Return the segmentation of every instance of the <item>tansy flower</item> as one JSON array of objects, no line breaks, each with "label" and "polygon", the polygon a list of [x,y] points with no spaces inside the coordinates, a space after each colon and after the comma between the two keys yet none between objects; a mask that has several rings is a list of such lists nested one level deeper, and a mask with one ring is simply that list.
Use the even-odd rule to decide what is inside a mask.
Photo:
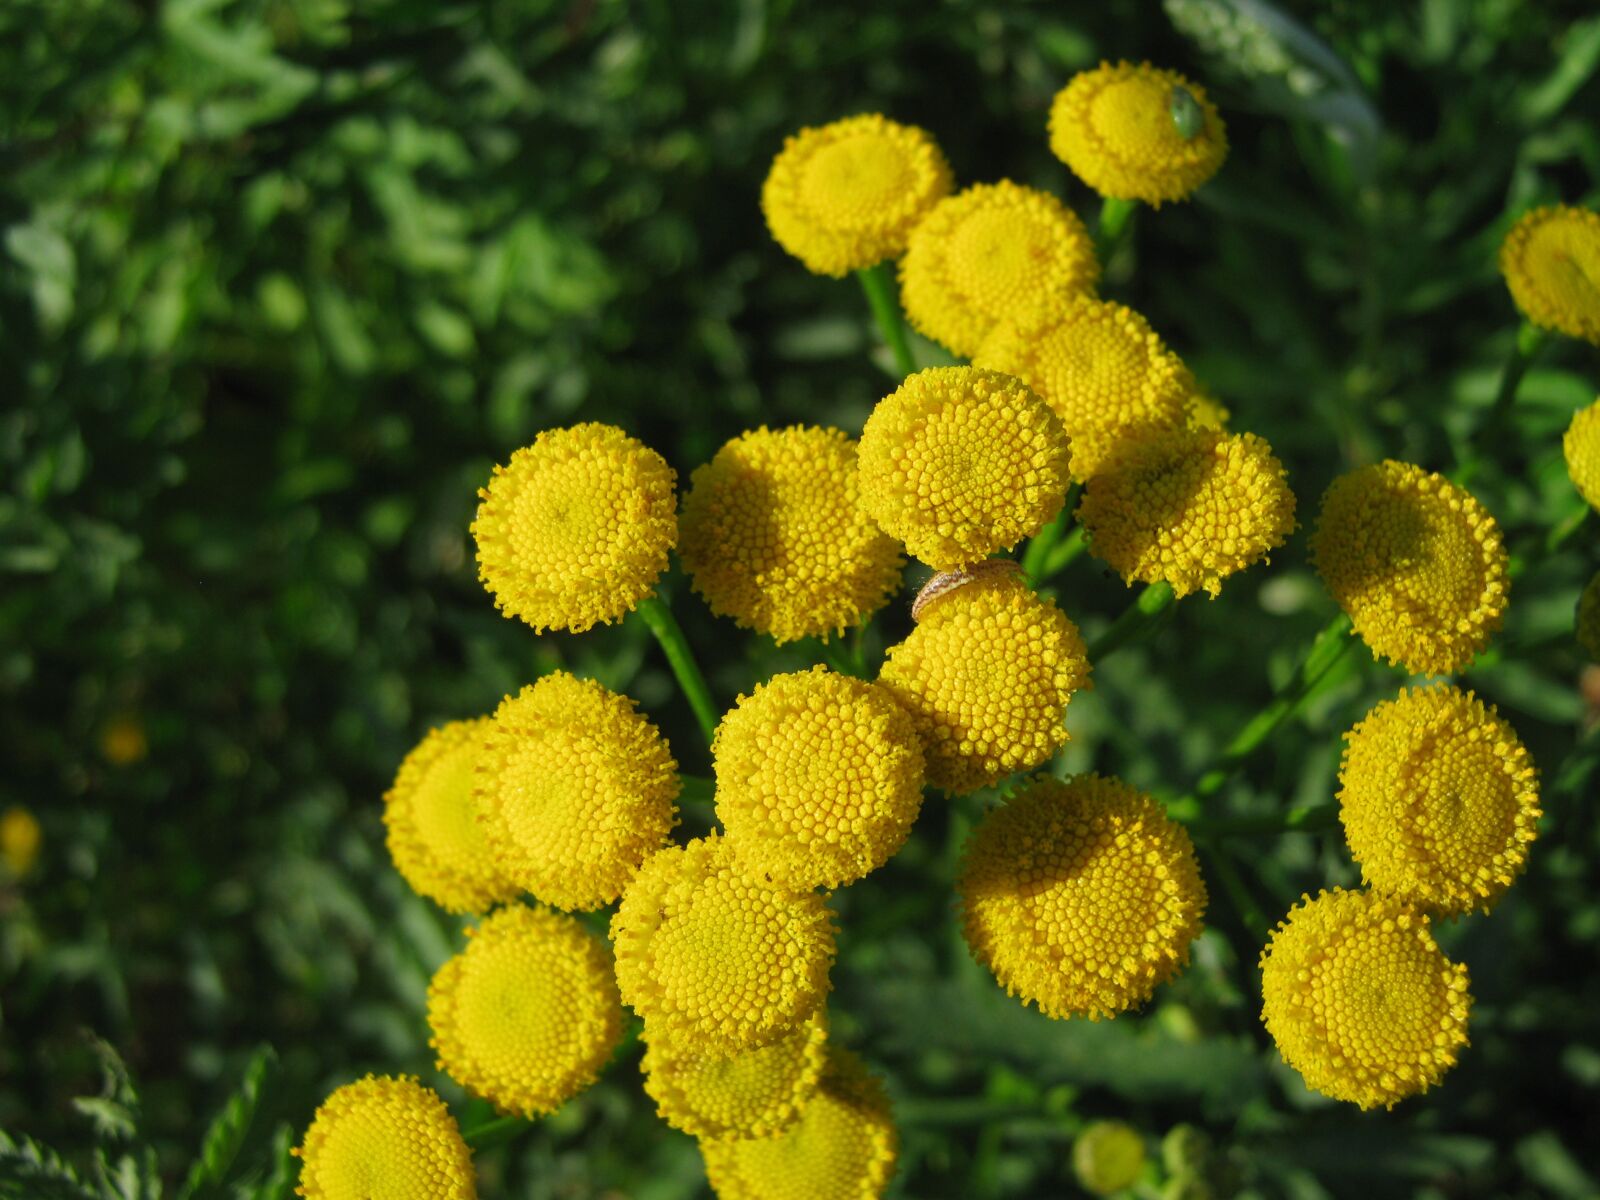
[{"label": "tansy flower", "polygon": [[1443,915],[1491,908],[1523,868],[1540,819],[1537,771],[1512,727],[1468,692],[1442,684],[1403,692],[1394,700],[1379,704],[1347,734],[1341,769],[1340,812],[1351,850],[1371,887]]},{"label": "tansy flower", "polygon": [[1563,449],[1569,475],[1575,487],[1586,502],[1593,508],[1600,509],[1600,400],[1576,412],[1563,436]]},{"label": "tansy flower", "polygon": [[502,909],[468,932],[470,943],[436,972],[428,992],[428,1019],[440,1069],[471,1092],[492,1102],[499,1111],[530,1117],[550,1113],[593,1082],[620,1041],[622,1014],[609,949],[574,917],[515,904]]},{"label": "tansy flower", "polygon": [[1095,1121],[1090,1124],[1074,1139],[1072,1153],[1074,1174],[1082,1187],[1096,1195],[1112,1195],[1134,1186],[1142,1175],[1145,1161],[1144,1141],[1137,1130],[1121,1121]]},{"label": "tansy flower", "polygon": [[1254,435],[1179,428],[1122,446],[1088,483],[1077,511],[1093,553],[1117,570],[1127,583],[1167,581],[1179,598],[1201,588],[1216,597],[1223,579],[1263,559],[1294,530],[1295,499],[1286,482],[1284,469],[1266,441]]},{"label": "tansy flower", "polygon": [[1007,320],[1023,326],[1041,325],[1071,296],[1092,293],[1100,271],[1091,240],[1081,221],[1053,195],[1007,181],[975,186],[939,202],[911,234],[900,269],[901,297],[908,319],[917,330],[961,357],[973,354],[996,323]]},{"label": "tansy flower", "polygon": [[475,775],[479,813],[503,874],[546,903],[567,910],[593,910],[616,899],[645,858],[664,843],[676,821],[675,800],[681,785],[669,747],[651,722],[636,711],[634,701],[593,682],[556,671],[501,702],[485,735]]},{"label": "tansy flower", "polygon": [[778,675],[740,699],[718,726],[713,746],[717,815],[736,854],[752,871],[794,891],[853,882],[885,863],[902,845],[922,805],[923,761],[912,719],[885,690],[872,683],[843,676],[819,666],[805,672]]},{"label": "tansy flower", "polygon": [[1017,376],[1038,394],[1058,416],[1071,440],[1072,476],[1084,481],[1097,473],[1114,447],[1184,424],[1194,383],[1188,371],[1139,314],[1124,306],[1084,296],[1072,298],[1054,319],[1036,328],[1004,322],[996,326],[973,357],[973,364]]},{"label": "tansy flower", "polygon": [[1008,992],[1053,1018],[1113,1016],[1141,1004],[1188,961],[1190,943],[1199,932],[1207,897],[1188,834],[1156,802],[1118,779],[1089,774],[1063,781],[1044,775],[1030,781],[986,817],[969,838],[957,887],[961,897],[964,935],[975,957],[990,969]]},{"label": "tansy flower", "polygon": [[1318,574],[1372,651],[1413,673],[1443,674],[1461,669],[1484,647],[1501,624],[1508,600],[1507,556],[1497,524],[1475,498],[1443,477],[1410,464],[1389,460],[1357,469],[1334,480],[1324,495],[1310,549]]},{"label": "tansy flower", "polygon": [[884,1087],[851,1052],[830,1047],[820,1087],[796,1123],[774,1137],[709,1139],[700,1142],[709,1180],[719,1200],[874,1200],[885,1192],[893,1174],[898,1154],[898,1139]]},{"label": "tansy flower", "polygon": [[941,571],[968,565],[1039,531],[1059,510],[1070,482],[1070,458],[1066,433],[1047,405],[1022,382],[1006,374],[969,367],[930,368],[908,377],[895,392],[878,403],[865,424],[859,451],[860,498],[869,515],[888,533],[901,540],[915,557]]},{"label": "tansy flower", "polygon": [[910,636],[889,650],[878,681],[911,716],[921,739],[929,782],[950,794],[964,794],[1046,761],[1068,738],[1063,722],[1072,693],[1089,686],[1090,667],[1078,628],[1049,600],[1037,596],[1014,574],[987,573],[925,605]]},{"label": "tansy flower", "polygon": [[695,589],[714,611],[781,643],[808,636],[827,636],[864,623],[898,589],[903,561],[896,541],[880,530],[860,505],[855,443],[840,430],[797,426],[775,431],[762,427],[728,441],[709,463],[696,469],[683,505],[681,557]]},{"label": "tansy flower", "polygon": [[816,1093],[827,1055],[827,1025],[825,1013],[821,1008],[795,1030],[769,1045],[743,1051],[729,1058],[706,1058],[690,1048],[676,1049],[670,1041],[648,1040],[641,1066],[645,1089],[655,1101],[660,1116],[674,1127],[699,1138],[769,1138],[792,1126]]},{"label": "tansy flower", "polygon": [[491,724],[489,717],[453,722],[430,732],[403,760],[394,784],[384,797],[388,849],[398,871],[412,888],[452,912],[481,912],[518,894],[520,887],[500,870],[478,818],[478,804],[473,794],[474,770],[482,743]]},{"label": "tansy flower", "polygon": [[814,273],[838,277],[902,254],[910,231],[936,202],[949,194],[953,183],[947,160],[931,136],[922,130],[869,113],[790,135],[771,167],[763,187],[761,205],[770,231],[779,244]]},{"label": "tansy flower", "polygon": [[1373,893],[1335,889],[1298,904],[1276,928],[1262,954],[1263,1019],[1282,1056],[1314,1091],[1367,1108],[1392,1105],[1439,1082],[1467,1041],[1466,1025],[1471,1001],[1466,967],[1448,961],[1431,935],[1428,918],[1403,901]]},{"label": "tansy flower", "polygon": [[10,806],[0,817],[0,856],[13,879],[21,879],[31,871],[37,859],[42,839],[41,827],[36,817],[24,806]]},{"label": "tansy flower", "polygon": [[1575,634],[1578,644],[1591,661],[1600,662],[1600,570],[1591,578],[1581,594],[1577,608]]},{"label": "tansy flower", "polygon": [[648,860],[628,888],[610,925],[622,998],[646,1021],[646,1034],[710,1056],[727,1056],[776,1041],[806,1021],[821,1005],[829,988],[828,971],[835,951],[832,917],[817,894],[785,892],[753,877],[736,858],[728,842],[714,832],[683,847],[667,847]]},{"label": "tansy flower", "polygon": [[496,466],[472,523],[481,578],[505,616],[520,618],[540,632],[549,627],[582,633],[597,623],[618,620],[652,594],[677,537],[674,472],[655,452],[611,425],[586,423],[540,433],[532,446],[517,450],[506,467]]},{"label": "tansy flower", "polygon": [[1600,345],[1600,214],[1585,209],[1563,205],[1535,209],[1521,218],[1508,233],[1499,251],[1499,265],[1518,308],[1534,324]]},{"label": "tansy flower", "polygon": [[317,1110],[303,1143],[292,1152],[303,1160],[297,1195],[317,1200],[475,1200],[475,1177],[470,1153],[453,1118],[439,1096],[410,1076],[395,1077],[369,1076],[333,1091]]},{"label": "tansy flower", "polygon": [[1218,399],[1196,383],[1189,395],[1186,422],[1190,429],[1225,431],[1231,418],[1230,410]]},{"label": "tansy flower", "polygon": [[1049,120],[1051,150],[1083,181],[1103,196],[1142,201],[1158,207],[1163,201],[1183,200],[1215,174],[1227,156],[1227,140],[1223,122],[1200,86],[1171,71],[1123,62],[1079,73],[1054,97]]}]

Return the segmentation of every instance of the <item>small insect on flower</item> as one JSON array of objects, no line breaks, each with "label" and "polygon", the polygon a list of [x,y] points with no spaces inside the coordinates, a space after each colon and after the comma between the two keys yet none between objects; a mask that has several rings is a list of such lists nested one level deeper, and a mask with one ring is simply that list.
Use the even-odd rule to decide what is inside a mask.
[{"label": "small insect on flower", "polygon": [[1562,205],[1537,208],[1525,215],[1509,230],[1499,252],[1499,265],[1517,307],[1535,325],[1600,345],[1600,214],[1583,208]]},{"label": "small insect on flower", "polygon": [[317,1110],[303,1142],[293,1153],[303,1161],[297,1195],[313,1200],[476,1200],[475,1176],[471,1156],[457,1124],[438,1095],[411,1076],[391,1077],[371,1075],[333,1091]]},{"label": "small insect on flower", "polygon": [[1563,451],[1569,475],[1577,491],[1592,508],[1600,509],[1600,399],[1575,413],[1563,437]]}]

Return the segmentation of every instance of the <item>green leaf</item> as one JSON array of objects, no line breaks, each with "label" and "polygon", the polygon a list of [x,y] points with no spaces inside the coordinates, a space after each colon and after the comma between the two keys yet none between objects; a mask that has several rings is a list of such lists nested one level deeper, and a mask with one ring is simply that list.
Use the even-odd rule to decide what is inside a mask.
[{"label": "green leaf", "polygon": [[239,1085],[213,1119],[203,1141],[199,1158],[193,1165],[179,1194],[180,1200],[187,1200],[225,1182],[258,1107],[263,1089],[277,1061],[275,1052],[269,1045],[259,1047],[245,1069]]},{"label": "green leaf", "polygon": [[0,1200],[98,1200],[93,1191],[82,1181],[73,1168],[49,1148],[20,1135],[13,1137],[0,1130]]}]

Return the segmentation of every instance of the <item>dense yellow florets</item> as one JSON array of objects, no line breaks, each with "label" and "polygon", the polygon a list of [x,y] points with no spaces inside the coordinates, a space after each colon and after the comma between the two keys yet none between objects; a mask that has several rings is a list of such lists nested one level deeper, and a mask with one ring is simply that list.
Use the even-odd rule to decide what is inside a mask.
[{"label": "dense yellow florets", "polygon": [[1578,644],[1591,661],[1600,662],[1600,570],[1591,577],[1581,594],[1576,613],[1575,634]]},{"label": "dense yellow florets", "polygon": [[1537,208],[1520,219],[1508,233],[1500,249],[1499,264],[1517,306],[1534,325],[1600,344],[1600,213],[1565,205]]},{"label": "dense yellow florets", "polygon": [[711,1056],[726,1056],[779,1040],[815,1013],[827,995],[834,944],[833,918],[817,894],[784,891],[755,878],[737,858],[726,840],[715,833],[681,848],[669,846],[647,861],[625,893],[610,925],[622,998],[645,1020],[647,1036]]},{"label": "dense yellow florets", "polygon": [[1231,417],[1231,412],[1220,400],[1197,384],[1189,397],[1186,421],[1190,429],[1205,430],[1203,429],[1226,431]]},{"label": "dense yellow florets", "polygon": [[701,1145],[710,1182],[719,1200],[875,1200],[884,1193],[893,1175],[898,1153],[898,1139],[884,1086],[849,1052],[831,1047],[819,1089],[795,1124],[773,1138],[705,1140]]},{"label": "dense yellow florets", "polygon": [[1185,424],[1193,385],[1191,374],[1138,313],[1126,307],[1090,297],[1074,297],[1053,320],[1035,328],[1004,322],[996,326],[973,357],[973,364],[1018,376],[1054,410],[1070,438],[1072,475],[1080,481],[1094,476],[1116,447]]},{"label": "dense yellow florets", "polygon": [[540,632],[549,627],[582,633],[597,623],[618,620],[652,594],[677,538],[675,473],[655,452],[611,425],[587,423],[541,433],[532,446],[516,450],[507,466],[496,466],[472,524],[481,578],[505,616],[520,618]]},{"label": "dense yellow florets", "polygon": [[1080,1185],[1093,1194],[1105,1196],[1117,1193],[1134,1186],[1141,1177],[1145,1162],[1144,1140],[1137,1130],[1121,1121],[1095,1121],[1086,1127],[1074,1140],[1072,1150],[1073,1171]]},{"label": "dense yellow florets", "polygon": [[813,272],[837,277],[900,255],[909,234],[926,212],[952,189],[952,176],[944,155],[927,132],[871,113],[804,130],[787,138],[764,183],[761,201],[770,232],[780,245]]},{"label": "dense yellow florets", "polygon": [[648,1041],[641,1066],[645,1089],[655,1101],[660,1115],[672,1126],[699,1138],[770,1138],[793,1125],[816,1093],[827,1055],[827,1021],[821,1008],[807,1022],[775,1042],[725,1058],[707,1058],[690,1049],[679,1051],[669,1043]]},{"label": "dense yellow florets", "polygon": [[1470,999],[1466,967],[1448,961],[1431,935],[1428,918],[1406,902],[1372,893],[1333,889],[1294,907],[1273,933],[1262,955],[1263,1019],[1285,1061],[1317,1092],[1367,1108],[1392,1105],[1439,1082],[1466,1043]]},{"label": "dense yellow florets", "polygon": [[974,956],[991,970],[1006,991],[1054,1018],[1114,1016],[1144,1002],[1188,961],[1190,942],[1199,934],[1207,897],[1189,837],[1156,802],[1119,780],[1091,774],[1065,780],[1038,776],[987,815],[970,837],[958,886],[962,901],[963,933]]},{"label": "dense yellow florets", "polygon": [[1401,692],[1396,699],[1378,705],[1347,734],[1340,774],[1341,816],[1351,850],[1372,888],[1445,915],[1490,908],[1523,869],[1540,817],[1537,770],[1512,727],[1470,693],[1444,684]]},{"label": "dense yellow florets", "polygon": [[751,870],[779,886],[800,890],[853,882],[885,863],[902,845],[921,807],[924,764],[912,719],[882,687],[817,667],[805,672],[778,675],[740,699],[718,726],[713,747],[717,815],[736,854]]},{"label": "dense yellow florets", "polygon": [[413,889],[453,912],[479,912],[516,896],[521,888],[500,870],[478,818],[478,805],[473,793],[475,765],[491,722],[490,718],[453,722],[430,732],[403,760],[392,788],[386,793],[384,816],[389,851],[397,869]]},{"label": "dense yellow florets", "polygon": [[492,1102],[499,1111],[532,1117],[552,1112],[595,1080],[621,1040],[622,1012],[609,949],[574,917],[519,905],[503,908],[468,933],[471,942],[436,972],[428,993],[428,1018],[439,1068],[472,1093]]},{"label": "dense yellow florets", "polygon": [[1049,120],[1051,149],[1079,178],[1103,196],[1152,203],[1185,199],[1220,169],[1228,150],[1224,123],[1200,86],[1172,71],[1122,62],[1079,73],[1054,97]]},{"label": "dense yellow florets", "polygon": [[1093,293],[1100,269],[1091,240],[1081,221],[1053,195],[1007,181],[970,187],[938,203],[912,233],[900,268],[901,297],[908,319],[917,330],[958,355],[971,356],[998,321],[1010,321],[1023,326],[1042,325],[1070,296]]},{"label": "dense yellow florets", "polygon": [[1063,722],[1072,693],[1090,686],[1086,649],[1076,625],[1049,600],[1037,596],[1017,576],[987,574],[938,598],[925,608],[909,637],[889,650],[878,680],[912,717],[923,745],[928,782],[950,794],[964,794],[1045,762],[1068,738]]},{"label": "dense yellow florets", "polygon": [[860,503],[855,443],[840,430],[799,426],[773,431],[764,427],[728,441],[709,463],[696,469],[683,505],[680,555],[695,589],[714,611],[781,643],[808,636],[827,636],[861,624],[897,591],[904,562],[895,540],[880,530]]},{"label": "dense yellow florets", "polygon": [[315,1200],[475,1200],[475,1176],[470,1153],[455,1122],[442,1100],[412,1077],[368,1076],[331,1093],[318,1109],[301,1146],[293,1152],[303,1160],[297,1194]]},{"label": "dense yellow florets", "polygon": [[1563,437],[1563,451],[1569,475],[1575,487],[1586,502],[1593,508],[1600,509],[1600,400],[1576,412]]},{"label": "dense yellow florets", "polygon": [[1507,555],[1496,522],[1474,497],[1443,477],[1411,464],[1389,460],[1340,475],[1325,492],[1310,548],[1318,574],[1372,651],[1414,673],[1442,674],[1460,670],[1484,647],[1501,624],[1508,601]]},{"label": "dense yellow florets", "polygon": [[614,693],[595,682],[556,671],[501,702],[486,733],[476,769],[476,795],[480,817],[503,874],[542,901],[565,910],[590,910],[615,901],[644,859],[664,843],[677,820],[674,801],[680,789],[677,766],[664,739],[629,697]]},{"label": "dense yellow florets", "polygon": [[1127,583],[1167,581],[1179,598],[1201,588],[1216,596],[1225,578],[1267,557],[1271,550],[1282,545],[1295,526],[1295,499],[1287,484],[1283,467],[1264,440],[1254,435],[1179,428],[1124,446],[1087,485],[1077,515],[1089,536],[1091,552],[1117,570]]},{"label": "dense yellow florets", "polygon": [[1070,482],[1070,455],[1065,431],[1051,409],[1021,381],[1002,373],[969,367],[930,368],[913,375],[874,408],[864,427],[858,456],[862,503],[873,519],[888,533],[901,540],[911,554],[941,572],[970,564],[1037,532],[1059,511]]}]

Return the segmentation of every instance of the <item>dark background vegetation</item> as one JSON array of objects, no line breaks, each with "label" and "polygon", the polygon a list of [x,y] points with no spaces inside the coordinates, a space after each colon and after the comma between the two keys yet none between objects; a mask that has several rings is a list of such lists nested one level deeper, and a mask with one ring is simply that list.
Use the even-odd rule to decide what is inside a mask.
[{"label": "dark background vegetation", "polygon": [[[727,437],[755,423],[826,422],[854,430],[891,382],[854,282],[811,278],[766,236],[756,197],[786,132],[867,109],[933,130],[963,184],[1008,176],[1056,191],[1092,220],[1096,201],[1047,151],[1043,126],[1052,92],[1101,57],[1157,60],[1203,81],[1224,110],[1234,149],[1196,202],[1143,213],[1104,290],[1143,311],[1246,427],[1268,437],[1287,463],[1305,523],[1330,477],[1384,455],[1448,470],[1491,397],[1517,322],[1493,259],[1507,222],[1533,203],[1600,196],[1600,22],[1588,5],[1509,0],[1311,3],[704,0],[9,0],[0,11],[0,807],[27,806],[44,825],[38,863],[0,886],[0,1128],[49,1143],[90,1176],[92,1147],[154,1147],[118,1196],[177,1182],[259,1043],[278,1053],[236,1165],[238,1195],[281,1196],[290,1144],[326,1091],[366,1070],[420,1072],[470,1120],[482,1114],[433,1069],[422,1012],[426,978],[458,942],[458,924],[406,891],[383,851],[379,800],[401,756],[431,723],[483,712],[541,671],[561,665],[636,694],[694,773],[708,766],[692,722],[640,625],[540,638],[497,615],[475,579],[467,523],[490,466],[552,424],[609,419],[648,440],[685,476]],[[1255,1014],[1257,930],[1213,878],[1212,922],[1190,971],[1142,1014],[1110,1023],[1050,1022],[1006,999],[959,945],[949,890],[958,840],[980,806],[932,798],[908,849],[843,895],[835,1032],[886,1074],[903,1116],[903,1197],[1069,1196],[1071,1131],[1084,1118],[1124,1118],[1155,1139],[1180,1120],[1205,1127],[1255,1196],[1592,1197],[1600,1104],[1600,934],[1592,738],[1570,614],[1600,545],[1591,524],[1551,558],[1532,548],[1579,505],[1561,466],[1558,434],[1600,377],[1594,349],[1560,340],[1528,376],[1513,426],[1474,486],[1532,566],[1516,585],[1506,634],[1464,680],[1503,708],[1544,768],[1548,816],[1528,874],[1493,914],[1445,926],[1441,938],[1473,971],[1473,1046],[1436,1094],[1368,1115],[1309,1094],[1269,1047]],[[1056,770],[1100,769],[1174,795],[1287,673],[1333,607],[1307,568],[1305,534],[1099,671]],[[695,1197],[704,1187],[692,1142],[654,1120],[629,1049],[596,1088],[536,1129],[478,1156],[488,1197]],[[1339,680],[1215,801],[1218,811],[1261,812],[1331,797],[1341,731],[1402,681],[1359,650]],[[1253,902],[1274,920],[1301,891],[1358,880],[1339,837],[1299,834],[1232,844]],[[806,654],[732,635],[672,576],[667,587],[723,701]],[[1092,634],[1127,604],[1123,585],[1083,558],[1056,585],[1066,610]],[[89,1031],[121,1053],[140,1093],[133,1099]],[[906,628],[899,604],[878,620],[877,642]]]}]

